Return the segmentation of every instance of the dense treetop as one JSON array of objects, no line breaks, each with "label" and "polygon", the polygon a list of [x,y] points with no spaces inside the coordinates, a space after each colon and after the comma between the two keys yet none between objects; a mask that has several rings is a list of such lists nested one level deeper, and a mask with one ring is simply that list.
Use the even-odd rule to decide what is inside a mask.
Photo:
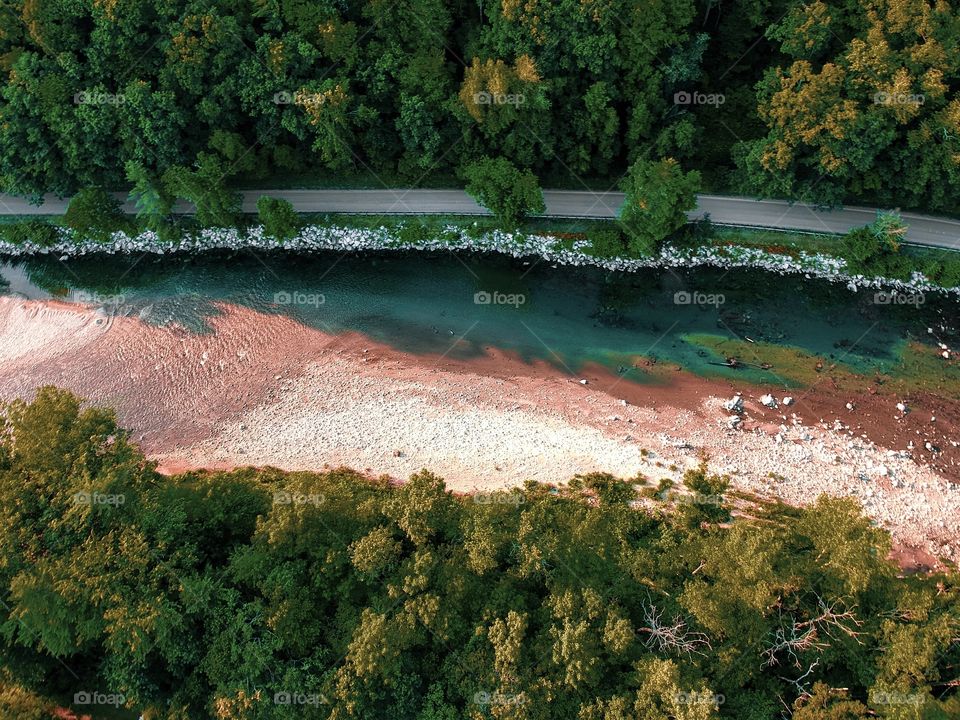
[{"label": "dense treetop", "polygon": [[[960,180],[960,103],[955,96],[960,58],[960,22],[947,0],[773,0],[725,3],[702,0],[535,0],[315,2],[292,0],[113,0],[109,1],[25,0],[0,4],[0,189],[14,193],[71,192],[88,186],[166,188],[189,199],[192,183],[207,187],[220,178],[270,181],[294,173],[332,181],[357,172],[407,184],[452,177],[480,158],[502,156],[548,185],[614,184],[635,160],[677,159],[688,169],[699,169],[712,186],[833,203],[858,196],[887,204],[952,209]],[[231,209],[225,200],[214,203],[213,214]]]},{"label": "dense treetop", "polygon": [[560,490],[533,484],[511,491],[458,498],[426,470],[399,487],[342,470],[320,474],[247,469],[229,473],[196,472],[170,478],[158,475],[105,410],[83,409],[70,394],[46,388],[33,403],[7,406],[0,444],[0,711],[26,713],[30,691],[61,702],[79,691],[117,697],[149,718],[389,718],[397,720],[483,719],[676,720],[803,718],[951,718],[960,715],[960,586],[956,575],[900,577],[886,558],[890,541],[847,501],[822,498],[807,510],[759,507],[752,518],[730,518],[727,481],[702,469],[688,473],[683,488],[623,482],[602,474],[582,475]]}]

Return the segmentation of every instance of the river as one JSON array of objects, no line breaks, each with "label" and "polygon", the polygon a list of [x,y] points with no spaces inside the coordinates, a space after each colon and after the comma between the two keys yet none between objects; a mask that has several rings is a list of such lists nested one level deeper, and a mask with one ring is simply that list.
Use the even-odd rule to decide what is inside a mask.
[{"label": "river", "polygon": [[[241,252],[180,257],[90,257],[63,262],[46,257],[0,263],[0,401],[30,397],[38,385],[53,384],[70,389],[90,402],[115,408],[120,423],[162,471],[270,465],[295,471],[347,465],[369,474],[404,479],[425,468],[442,476],[452,490],[514,488],[526,481],[559,482],[593,471],[676,484],[705,458],[738,489],[799,504],[825,493],[855,497],[915,562],[932,566],[960,534],[960,368],[957,357],[959,302],[936,296],[883,296],[824,281],[747,270],[645,271],[627,274],[449,252],[348,255]],[[744,407],[729,411],[734,392]]]},{"label": "river", "polygon": [[[596,363],[642,383],[646,375],[631,370],[638,357],[679,365],[697,374],[790,384],[774,367],[766,372],[745,352],[741,369],[724,369],[724,339],[786,346],[840,361],[860,373],[886,372],[897,362],[905,341],[952,342],[960,313],[960,303],[932,295],[878,299],[875,291],[850,292],[844,285],[746,270],[646,271],[628,274],[524,262],[496,256],[389,254],[363,256],[259,254],[243,253],[236,255],[211,254],[195,257],[97,257],[62,262],[48,257],[0,264],[0,292],[38,300],[55,299],[98,306],[104,314],[136,317],[153,326],[178,325],[194,333],[206,333],[220,303],[243,306],[265,314],[283,314],[328,333],[357,332],[402,351],[417,354],[447,353],[467,360],[494,346],[529,360],[541,359],[574,373],[586,363]],[[705,335],[716,338],[709,348],[698,341]]]}]

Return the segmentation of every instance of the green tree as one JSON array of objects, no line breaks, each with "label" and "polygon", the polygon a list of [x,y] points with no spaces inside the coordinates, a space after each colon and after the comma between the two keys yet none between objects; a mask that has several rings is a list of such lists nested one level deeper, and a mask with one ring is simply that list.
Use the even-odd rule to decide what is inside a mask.
[{"label": "green tree", "polygon": [[262,196],[257,200],[258,218],[268,236],[275,238],[278,242],[282,242],[295,236],[300,229],[300,220],[291,203],[285,200]]},{"label": "green tree", "polygon": [[466,191],[491,212],[504,227],[514,227],[527,215],[545,212],[543,197],[536,177],[529,170],[521,171],[508,160],[501,157],[494,159],[485,157],[478,161],[470,164],[464,170],[464,175],[467,181]]},{"label": "green tree", "polygon": [[904,262],[902,270],[898,265],[900,246],[906,233],[907,228],[900,218],[899,213],[879,211],[874,222],[869,225],[851,230],[842,238],[842,254],[854,271],[872,275],[900,275],[906,269]]},{"label": "green tree", "polygon": [[[15,401],[3,407],[0,441],[0,553],[0,592],[7,610],[0,624],[0,653],[4,668],[16,672],[53,696],[93,687],[123,695],[141,707],[170,698],[169,680],[201,662],[204,627],[217,603],[215,572],[203,577],[253,532],[253,518],[265,511],[262,494],[249,485],[206,486],[204,481],[167,486],[117,424],[111,411],[82,407],[77,398],[56,388],[41,388],[33,402]],[[64,665],[75,668],[78,686],[63,685],[75,677],[62,672]],[[202,508],[204,520],[198,524],[196,513]]]},{"label": "green tree", "polygon": [[239,193],[227,187],[226,180],[229,170],[216,156],[200,152],[195,170],[179,166],[174,166],[167,169],[162,176],[163,189],[170,195],[192,202],[196,209],[196,221],[203,227],[228,227],[236,224],[241,202]]},{"label": "green tree", "polygon": [[626,196],[620,212],[620,220],[627,235],[629,249],[635,254],[643,256],[653,255],[658,252],[664,240],[687,223],[686,212],[696,208],[696,196],[700,183],[700,175],[697,171],[684,172],[677,161],[670,157],[656,162],[639,160],[632,165],[623,185]]},{"label": "green tree", "polygon": [[113,232],[123,229],[125,225],[125,219],[120,209],[120,201],[101,188],[85,188],[76,194],[71,200],[63,217],[63,224],[82,238],[100,241],[107,241]]},{"label": "green tree", "polygon": [[960,58],[953,50],[958,40],[955,8],[943,3],[932,6],[923,0],[864,0],[841,3],[815,2],[794,7],[766,33],[768,37],[780,41],[782,52],[795,58],[791,63],[769,68],[759,84],[758,113],[768,129],[763,138],[749,143],[741,162],[747,185],[757,192],[794,198],[826,205],[838,205],[848,197],[867,197],[887,206],[917,205],[933,209],[952,208],[960,181],[960,107],[950,90],[950,80],[960,68]]},{"label": "green tree", "polygon": [[164,187],[161,181],[136,161],[130,159],[125,166],[127,180],[133,184],[129,194],[128,199],[134,202],[137,210],[137,217],[149,230],[160,231],[166,224],[173,207],[174,198]]},{"label": "green tree", "polygon": [[19,720],[50,720],[55,717],[54,713],[56,708],[53,703],[16,685],[0,681],[0,717],[15,718]]},{"label": "green tree", "polygon": [[680,508],[680,519],[691,529],[699,528],[703,523],[712,524],[729,520],[730,513],[723,496],[729,486],[729,478],[725,476],[711,475],[705,462],[697,468],[688,470],[684,475],[683,482],[691,493],[690,497],[683,497]]}]

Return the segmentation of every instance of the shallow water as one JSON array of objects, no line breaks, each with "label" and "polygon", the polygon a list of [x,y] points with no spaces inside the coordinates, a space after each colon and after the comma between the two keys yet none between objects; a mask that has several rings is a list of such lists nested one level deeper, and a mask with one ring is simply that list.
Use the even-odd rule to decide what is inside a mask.
[{"label": "shallow water", "polygon": [[0,264],[0,294],[95,304],[105,313],[135,316],[152,325],[178,324],[198,334],[211,331],[207,319],[217,313],[217,303],[240,304],[268,314],[282,314],[329,333],[359,332],[402,351],[470,358],[491,347],[512,351],[527,360],[541,359],[574,373],[591,361],[642,382],[646,373],[632,366],[642,357],[681,366],[703,375],[776,382],[779,375],[756,368],[734,370],[716,365],[724,357],[696,346],[690,336],[702,334],[795,347],[806,352],[835,358],[859,373],[885,372],[897,362],[905,342],[955,339],[960,303],[931,295],[907,304],[877,304],[874,291],[849,292],[844,285],[746,270],[645,271],[629,274],[520,261],[498,256],[399,254],[340,255],[331,252],[307,256],[284,254],[217,254],[190,257],[99,257],[62,262],[47,257]]}]

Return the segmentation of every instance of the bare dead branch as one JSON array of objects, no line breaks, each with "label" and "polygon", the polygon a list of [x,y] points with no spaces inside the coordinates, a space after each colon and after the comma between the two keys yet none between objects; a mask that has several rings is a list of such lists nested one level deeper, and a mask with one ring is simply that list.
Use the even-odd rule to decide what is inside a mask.
[{"label": "bare dead branch", "polygon": [[712,649],[708,636],[700,632],[691,631],[682,617],[678,615],[674,617],[672,622],[666,624],[663,619],[663,612],[651,603],[644,607],[644,625],[638,630],[649,635],[645,643],[648,648],[654,648],[660,651],[668,652],[672,651],[678,654],[693,654],[706,655],[699,648]]},{"label": "bare dead branch", "polygon": [[838,611],[836,607],[840,601],[829,603],[817,595],[819,615],[806,620],[799,620],[788,613],[781,612],[781,625],[774,631],[771,641],[761,654],[764,659],[763,667],[779,666],[782,655],[789,659],[796,668],[802,667],[800,654],[814,649],[819,654],[830,646],[829,638],[841,634],[853,639],[860,645],[858,628],[864,623],[856,617],[853,609]]}]

